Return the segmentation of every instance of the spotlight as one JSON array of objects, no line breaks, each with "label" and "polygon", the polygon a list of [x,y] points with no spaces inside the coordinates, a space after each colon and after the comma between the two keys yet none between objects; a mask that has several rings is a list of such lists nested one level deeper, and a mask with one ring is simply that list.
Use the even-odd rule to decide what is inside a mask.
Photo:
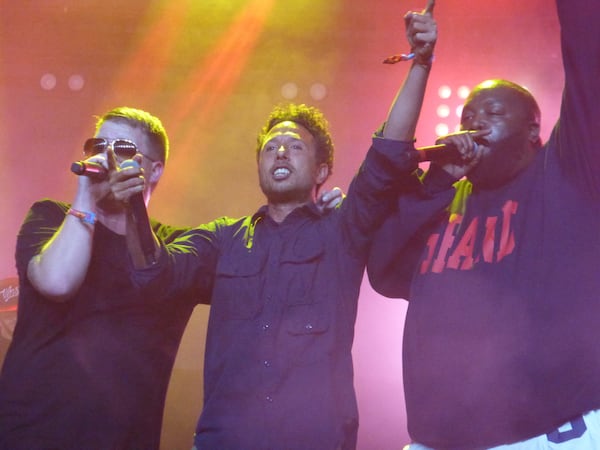
[{"label": "spotlight", "polygon": [[458,106],[457,105],[456,112],[456,116],[459,118],[463,117],[462,116],[463,106],[462,104]]},{"label": "spotlight", "polygon": [[51,90],[55,88],[57,83],[57,80],[55,75],[50,73],[43,74],[40,80],[40,85],[42,89],[47,90]]},{"label": "spotlight", "polygon": [[439,136],[443,136],[449,134],[449,128],[447,124],[443,123],[438,123],[435,128],[436,135]]},{"label": "spotlight", "polygon": [[325,85],[321,83],[314,83],[310,88],[310,93],[311,97],[315,100],[320,100],[324,99],[327,94],[327,89]]},{"label": "spotlight", "polygon": [[284,84],[281,88],[281,93],[283,97],[289,100],[295,98],[298,94],[298,88],[296,84],[292,82],[289,82]]},{"label": "spotlight", "polygon": [[83,77],[79,74],[75,74],[70,76],[68,80],[68,84],[69,88],[73,91],[77,91],[81,90],[84,86],[85,82]]},{"label": "spotlight", "polygon": [[437,107],[437,113],[438,117],[443,118],[447,118],[450,114],[450,109],[448,105],[442,104]]},{"label": "spotlight", "polygon": [[463,85],[458,88],[457,93],[458,97],[462,99],[466,99],[470,93],[470,88],[466,86]]},{"label": "spotlight", "polygon": [[440,98],[445,99],[449,99],[452,94],[452,89],[447,85],[442,85],[438,90],[438,94]]}]

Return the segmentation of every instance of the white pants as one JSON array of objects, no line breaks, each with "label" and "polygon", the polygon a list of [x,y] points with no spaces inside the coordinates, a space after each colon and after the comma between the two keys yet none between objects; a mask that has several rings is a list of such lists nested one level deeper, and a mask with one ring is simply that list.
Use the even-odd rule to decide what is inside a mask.
[{"label": "white pants", "polygon": [[[487,450],[600,450],[600,410],[595,410],[589,412],[582,416],[566,423],[550,433],[541,435],[522,441],[511,444],[500,445]],[[404,448],[407,450],[435,450],[431,448],[415,442]]]}]

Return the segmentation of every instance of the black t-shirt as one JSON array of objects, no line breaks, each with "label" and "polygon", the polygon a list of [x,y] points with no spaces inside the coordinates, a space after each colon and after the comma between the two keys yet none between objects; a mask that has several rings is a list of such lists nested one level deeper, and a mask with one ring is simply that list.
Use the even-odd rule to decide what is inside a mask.
[{"label": "black t-shirt", "polygon": [[[95,225],[93,254],[85,281],[75,297],[64,303],[52,302],[41,296],[27,280],[27,263],[53,235],[63,220],[69,205],[45,200],[34,204],[23,224],[18,237],[16,256],[20,287],[17,324],[0,378],[0,448],[13,450],[39,448],[82,449],[158,449],[164,403],[170,375],[180,340],[195,303],[192,299],[180,298],[175,301],[162,303],[140,295],[129,281],[128,255],[125,238],[112,232],[99,223]],[[155,223],[154,227],[159,237],[169,240],[181,231]]]}]

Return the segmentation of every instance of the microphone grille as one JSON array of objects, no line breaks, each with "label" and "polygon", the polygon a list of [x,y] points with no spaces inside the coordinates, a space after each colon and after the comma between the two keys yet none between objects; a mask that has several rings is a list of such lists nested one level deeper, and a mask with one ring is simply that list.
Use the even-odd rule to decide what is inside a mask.
[{"label": "microphone grille", "polygon": [[140,164],[136,161],[132,159],[128,159],[128,160],[123,161],[120,166],[121,169],[132,168],[139,168],[140,166]]}]

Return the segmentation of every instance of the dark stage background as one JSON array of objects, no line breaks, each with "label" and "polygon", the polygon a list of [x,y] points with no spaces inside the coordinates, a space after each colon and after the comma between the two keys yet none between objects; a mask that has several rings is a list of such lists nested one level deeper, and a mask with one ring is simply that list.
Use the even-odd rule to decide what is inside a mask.
[{"label": "dark stage background", "polygon": [[[6,305],[14,296],[14,245],[18,228],[31,203],[44,196],[71,202],[77,180],[69,171],[71,161],[80,159],[82,142],[93,133],[94,116],[120,104],[146,109],[162,119],[171,138],[172,156],[150,206],[150,214],[164,222],[191,226],[224,215],[239,216],[252,212],[264,202],[257,183],[254,153],[255,135],[274,104],[287,100],[309,103],[322,109],[330,120],[337,150],[334,174],[327,186],[347,188],[404,75],[407,65],[384,66],[381,59],[393,53],[406,52],[402,16],[407,9],[422,10],[426,0],[312,0],[0,0],[0,297]],[[455,129],[462,85],[468,87],[486,78],[506,77],[531,88],[543,111],[543,137],[547,137],[558,112],[562,82],[557,21],[552,0],[494,0],[439,0],[436,9],[440,37],[426,101],[417,134],[418,145],[433,144],[437,130]],[[402,389],[401,350],[405,301],[386,299],[374,293],[365,279],[361,296],[354,351],[361,424],[358,447],[363,450],[398,450],[408,441]],[[189,449],[195,422],[201,408],[203,352],[208,308],[200,305],[190,321],[175,366],[165,412],[163,448],[169,450]],[[6,342],[14,325],[14,307],[0,309],[0,337]]]}]

